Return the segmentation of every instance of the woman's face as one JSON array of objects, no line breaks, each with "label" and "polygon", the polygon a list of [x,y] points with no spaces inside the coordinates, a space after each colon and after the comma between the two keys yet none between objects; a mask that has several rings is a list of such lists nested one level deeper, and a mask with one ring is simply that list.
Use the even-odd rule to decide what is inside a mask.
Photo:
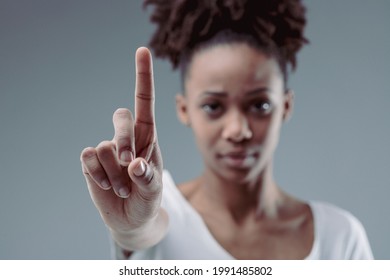
[{"label": "woman's face", "polygon": [[264,169],[272,164],[272,158],[278,141],[281,124],[290,115],[292,104],[292,92],[285,93],[282,74],[276,60],[267,56],[260,51],[244,43],[234,43],[213,46],[195,53],[190,64],[185,82],[185,95],[177,95],[177,107],[180,120],[185,124],[190,126],[193,130],[197,145],[202,155],[206,168],[228,180],[248,182],[258,179]]}]

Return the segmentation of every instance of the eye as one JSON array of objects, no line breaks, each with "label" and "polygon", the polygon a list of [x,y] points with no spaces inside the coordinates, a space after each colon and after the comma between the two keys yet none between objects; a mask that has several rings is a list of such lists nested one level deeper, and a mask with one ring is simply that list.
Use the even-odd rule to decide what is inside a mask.
[{"label": "eye", "polygon": [[219,115],[222,111],[223,108],[222,108],[221,104],[214,102],[212,103],[208,103],[204,104],[201,106],[202,110],[204,110],[207,114],[211,116],[215,116]]},{"label": "eye", "polygon": [[250,111],[254,113],[264,114],[268,114],[272,109],[272,105],[270,101],[255,101],[257,102],[253,102],[250,106]]}]

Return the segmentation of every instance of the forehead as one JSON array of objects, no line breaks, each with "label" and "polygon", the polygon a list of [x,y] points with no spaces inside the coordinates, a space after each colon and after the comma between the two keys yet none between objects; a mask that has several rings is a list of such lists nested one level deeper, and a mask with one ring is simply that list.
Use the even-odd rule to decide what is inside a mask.
[{"label": "forehead", "polygon": [[282,80],[281,72],[276,59],[267,55],[261,51],[244,43],[233,43],[231,44],[225,44],[215,45],[198,51],[194,54],[190,63],[185,81],[186,90],[202,87],[210,87],[214,90],[223,90],[232,89],[248,90],[256,84],[267,84],[276,80]]}]

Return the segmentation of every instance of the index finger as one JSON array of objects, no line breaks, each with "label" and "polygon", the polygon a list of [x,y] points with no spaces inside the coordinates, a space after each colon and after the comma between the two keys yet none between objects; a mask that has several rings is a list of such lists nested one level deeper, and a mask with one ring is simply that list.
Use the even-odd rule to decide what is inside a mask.
[{"label": "index finger", "polygon": [[154,87],[153,74],[152,59],[150,51],[144,47],[139,47],[136,52],[136,77],[135,100],[135,124],[142,124],[151,125],[152,130],[155,123],[154,110]]}]

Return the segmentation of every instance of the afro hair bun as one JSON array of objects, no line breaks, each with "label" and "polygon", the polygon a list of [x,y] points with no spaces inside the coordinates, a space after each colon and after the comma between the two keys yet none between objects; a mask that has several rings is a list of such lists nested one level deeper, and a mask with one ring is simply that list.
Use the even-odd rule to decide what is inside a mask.
[{"label": "afro hair bun", "polygon": [[303,34],[306,22],[305,14],[306,10],[300,0],[144,0],[144,6],[154,6],[150,20],[158,26],[149,44],[157,57],[168,58],[171,62],[174,68],[178,68],[183,50],[188,51],[194,50],[199,44],[208,40],[220,31],[230,30],[239,34],[247,34],[260,41],[266,47],[276,47],[284,62],[291,65],[294,70],[296,66],[296,54],[307,41]]}]

